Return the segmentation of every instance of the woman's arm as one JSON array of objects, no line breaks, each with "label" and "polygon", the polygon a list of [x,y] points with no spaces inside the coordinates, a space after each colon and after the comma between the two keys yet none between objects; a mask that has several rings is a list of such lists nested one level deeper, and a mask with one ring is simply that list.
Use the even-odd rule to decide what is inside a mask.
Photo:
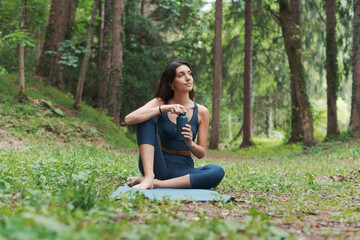
[{"label": "woman's arm", "polygon": [[163,104],[162,100],[158,98],[154,98],[147,103],[143,106],[137,109],[129,114],[125,117],[125,122],[127,125],[131,125],[140,123],[160,114],[159,107],[159,106]]},{"label": "woman's arm", "polygon": [[131,125],[140,123],[160,114],[160,110],[162,112],[170,112],[176,114],[178,114],[186,112],[186,111],[185,107],[179,104],[177,104],[163,105],[164,101],[159,98],[154,98],[143,106],[137,109],[129,114],[125,117],[125,122],[127,125]]},{"label": "woman's arm", "polygon": [[185,142],[189,147],[193,155],[200,159],[204,157],[205,156],[207,141],[208,132],[209,124],[209,112],[207,108],[203,106],[198,104],[199,117],[198,120],[199,125],[198,126],[198,140],[196,144],[192,139],[192,137],[191,126],[187,124],[186,127],[182,128],[187,132],[183,132],[185,137],[189,139],[190,140],[185,141]]}]

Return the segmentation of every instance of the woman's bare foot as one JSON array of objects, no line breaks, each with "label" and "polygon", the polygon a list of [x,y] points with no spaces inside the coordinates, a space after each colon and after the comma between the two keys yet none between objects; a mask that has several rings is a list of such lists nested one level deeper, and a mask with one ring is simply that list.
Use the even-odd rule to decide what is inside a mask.
[{"label": "woman's bare foot", "polygon": [[[136,187],[136,186],[141,184],[143,182],[143,178],[139,177],[129,177],[127,178],[128,186],[136,188],[139,188],[141,187]],[[158,188],[160,187],[160,183],[161,181],[157,179],[153,179],[152,183],[152,187],[150,188],[146,188],[147,189]],[[145,188],[141,188],[142,190],[143,189]]]},{"label": "woman's bare foot", "polygon": [[128,186],[133,187],[133,186],[141,183],[143,179],[144,178],[138,177],[128,177],[126,181],[127,181]]},{"label": "woman's bare foot", "polygon": [[138,184],[133,186],[133,188],[142,189],[146,190],[147,189],[151,189],[153,188],[153,184],[154,178],[148,177],[144,177],[146,178],[142,179],[141,183]]}]

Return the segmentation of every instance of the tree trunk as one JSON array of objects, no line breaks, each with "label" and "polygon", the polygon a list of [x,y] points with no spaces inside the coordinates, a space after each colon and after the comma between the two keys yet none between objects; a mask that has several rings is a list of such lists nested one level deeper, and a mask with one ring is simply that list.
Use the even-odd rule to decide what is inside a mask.
[{"label": "tree trunk", "polygon": [[39,61],[41,53],[41,29],[39,26],[36,30],[36,52],[35,56],[36,60],[36,67],[39,63]]},{"label": "tree trunk", "polygon": [[327,131],[326,140],[331,139],[337,138],[339,136],[339,132],[337,116],[337,109],[336,105],[337,95],[338,82],[337,69],[337,56],[336,33],[336,20],[335,11],[336,5],[335,0],[326,0],[325,4],[326,12],[326,61],[327,83]]},{"label": "tree trunk", "polygon": [[277,97],[275,94],[274,99],[274,104],[272,110],[273,108],[273,125],[274,129],[277,129],[278,125],[277,116]]},{"label": "tree trunk", "polygon": [[352,97],[351,112],[350,123],[350,127],[353,135],[358,137],[360,132],[360,0],[354,0],[353,6],[354,10],[353,29],[353,76]]},{"label": "tree trunk", "polygon": [[[292,74],[291,75],[290,79],[291,103],[291,128],[290,139],[287,141],[290,143],[302,142],[303,140],[303,133],[301,120],[299,103],[297,99],[296,90],[296,76]],[[300,29],[301,24],[300,7],[300,2],[295,0],[291,0],[290,5],[293,23],[296,27],[298,29]],[[302,47],[301,41],[301,38],[294,38],[293,41],[300,54]],[[299,55],[300,57],[300,62],[301,60],[301,55]]]},{"label": "tree trunk", "polygon": [[231,112],[229,112],[228,119],[228,125],[229,139],[232,139],[233,138],[232,133],[232,116]]},{"label": "tree trunk", "polygon": [[252,17],[252,0],[246,0],[245,3],[245,45],[244,68],[244,77],[243,81],[244,85],[243,91],[244,95],[243,110],[243,140],[240,147],[248,147],[254,145],[252,141],[252,32],[253,28]]},{"label": "tree trunk", "polygon": [[113,70],[111,78],[112,87],[111,92],[111,96],[110,103],[112,107],[112,115],[114,119],[113,121],[118,125],[120,124],[120,114],[118,100],[118,92],[120,83],[122,63],[122,57],[123,53],[121,36],[122,26],[123,0],[114,0],[114,14],[113,37],[113,49],[112,62]]},{"label": "tree trunk", "polygon": [[268,137],[272,136],[271,135],[271,113],[270,100],[270,96],[266,96],[266,100],[265,113],[266,114],[265,119],[265,135]]},{"label": "tree trunk", "polygon": [[100,0],[99,3],[99,15],[98,32],[98,44],[99,46],[97,52],[97,69],[100,70],[101,70],[102,55],[103,46],[104,34],[104,26],[105,20],[104,22],[105,10],[105,5],[104,0]]},{"label": "tree trunk", "polygon": [[60,50],[61,44],[62,43],[66,40],[70,40],[72,32],[73,24],[75,17],[76,4],[76,0],[64,0],[64,2],[67,2],[63,9],[62,10],[60,15],[59,13],[60,19],[57,21],[61,24],[64,24],[64,31],[62,36],[61,37],[62,40],[59,42],[56,60],[54,67],[54,69],[51,76],[51,83],[56,87],[60,89],[62,89],[63,81],[63,71],[64,69],[63,64],[58,63],[61,61],[64,50]]},{"label": "tree trunk", "polygon": [[216,0],[215,20],[215,24],[214,53],[214,59],[213,82],[213,96],[212,117],[211,132],[209,148],[212,149],[218,149],[219,138],[220,132],[220,114],[221,92],[222,70],[222,0]]},{"label": "tree trunk", "polygon": [[278,121],[277,117],[278,117],[277,113],[278,103],[280,95],[280,90],[281,86],[280,86],[278,73],[276,70],[274,77],[274,79],[277,84],[276,84],[277,86],[274,97],[274,103],[272,107],[273,111],[273,125],[276,130],[278,127]]},{"label": "tree trunk", "polygon": [[[46,29],[45,39],[42,52],[40,56],[38,64],[35,73],[39,76],[46,78],[50,77],[51,73],[51,69],[53,68],[54,62],[56,58],[56,51],[57,41],[55,28],[55,24],[57,17],[58,0],[53,0],[51,6],[49,13],[49,18],[48,23]],[[53,53],[47,53],[51,51]]]},{"label": "tree trunk", "polygon": [[68,10],[66,26],[65,38],[66,40],[70,40],[72,37],[73,27],[75,18],[76,8],[76,1],[79,1],[77,0],[68,0],[69,2],[68,1],[67,12]]},{"label": "tree trunk", "polygon": [[313,134],[313,124],[311,112],[310,107],[310,103],[307,94],[306,85],[304,77],[304,72],[302,67],[301,56],[301,49],[297,48],[296,39],[301,40],[300,27],[294,23],[293,15],[299,14],[300,10],[300,4],[299,0],[294,0],[291,11],[287,0],[278,0],[280,8],[280,19],[284,41],[286,51],[290,67],[291,77],[293,78],[296,95],[299,105],[300,115],[302,127],[303,137],[303,141],[304,145],[310,146],[315,144],[315,140]]},{"label": "tree trunk", "polygon": [[113,4],[113,0],[106,0],[105,4],[104,25],[104,38],[103,47],[101,53],[101,59],[100,74],[99,87],[97,99],[97,107],[107,109],[109,101],[108,97],[109,95],[110,70],[112,53],[112,49],[113,27],[112,21],[114,12]]},{"label": "tree trunk", "polygon": [[[21,42],[19,45],[19,99],[18,97],[19,102],[23,102],[25,99],[25,83],[24,64],[24,54],[25,56],[24,50],[24,46]],[[26,4],[26,0],[22,0],[21,18],[20,23],[20,29],[23,29],[25,24],[26,17],[25,8]]]},{"label": "tree trunk", "polygon": [[303,140],[303,134],[299,106],[296,93],[296,85],[294,75],[290,75],[290,81],[291,101],[291,129],[290,138],[287,143],[291,143],[302,142]]},{"label": "tree trunk", "polygon": [[[143,17],[146,17],[147,6],[148,4],[148,0],[142,0],[140,3],[140,12]],[[146,44],[145,40],[145,36],[142,37],[140,42],[142,47],[145,48],[145,44]]]},{"label": "tree trunk", "polygon": [[48,24],[46,30],[45,40],[43,48],[36,71],[36,74],[42,77],[50,79],[50,83],[54,86],[61,88],[62,86],[62,74],[63,70],[58,62],[60,61],[62,55],[62,51],[58,51],[64,41],[69,38],[70,35],[72,22],[74,21],[74,16],[76,7],[75,2],[77,0],[53,0],[50,10]]},{"label": "tree trunk", "polygon": [[140,9],[141,11],[141,15],[144,16],[145,16],[148,2],[148,0],[142,0],[141,3]]},{"label": "tree trunk", "polygon": [[86,72],[87,67],[91,52],[91,45],[96,17],[97,9],[99,0],[94,0],[92,7],[91,20],[90,24],[89,24],[87,37],[86,48],[87,51],[85,52],[83,61],[82,66],[80,71],[80,75],[78,81],[75,100],[75,105],[74,105],[76,109],[80,109],[81,108],[81,104],[83,88],[85,80]]},{"label": "tree trunk", "polygon": [[21,95],[24,95],[25,93],[25,82],[24,65],[24,47],[21,42],[19,45],[19,91]]}]

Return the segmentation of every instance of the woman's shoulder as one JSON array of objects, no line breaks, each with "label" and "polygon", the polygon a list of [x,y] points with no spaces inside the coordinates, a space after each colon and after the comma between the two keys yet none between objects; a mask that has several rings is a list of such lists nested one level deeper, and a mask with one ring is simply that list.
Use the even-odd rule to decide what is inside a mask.
[{"label": "woman's shoulder", "polygon": [[164,101],[160,98],[157,97],[152,99],[145,105],[157,106],[165,104],[164,103]]},{"label": "woman's shoulder", "polygon": [[202,105],[197,103],[198,111],[199,114],[202,115],[208,115],[209,117],[209,112],[208,108]]},{"label": "woman's shoulder", "polygon": [[206,107],[200,104],[197,104],[198,112],[198,123],[199,125],[203,123],[205,123],[205,125],[208,125],[209,124],[209,120],[210,116],[209,111]]}]

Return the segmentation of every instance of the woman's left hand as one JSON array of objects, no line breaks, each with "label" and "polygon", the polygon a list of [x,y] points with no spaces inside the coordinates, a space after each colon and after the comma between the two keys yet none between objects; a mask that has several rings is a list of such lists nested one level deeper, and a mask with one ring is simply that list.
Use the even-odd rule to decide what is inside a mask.
[{"label": "woman's left hand", "polygon": [[188,140],[185,140],[185,143],[189,146],[191,146],[193,141],[193,134],[191,130],[191,125],[187,124],[186,123],[185,127],[182,128],[182,135]]}]

